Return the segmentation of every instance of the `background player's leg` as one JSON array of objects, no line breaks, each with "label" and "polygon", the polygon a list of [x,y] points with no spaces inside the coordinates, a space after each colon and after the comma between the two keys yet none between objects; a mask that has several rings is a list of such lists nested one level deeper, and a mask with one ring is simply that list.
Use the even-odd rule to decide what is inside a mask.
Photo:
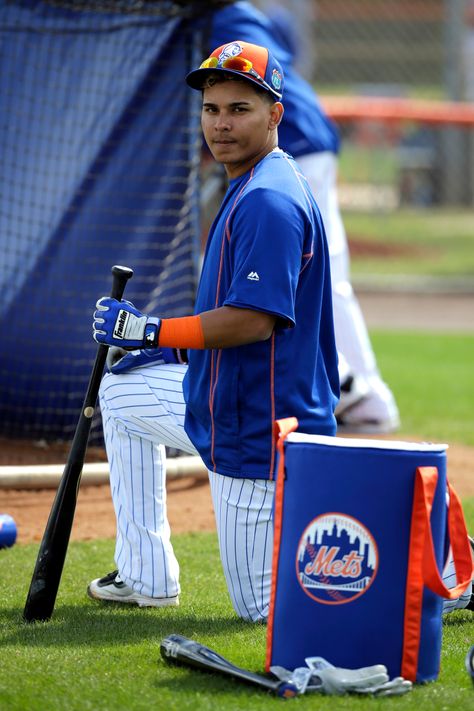
[{"label": "background player's leg", "polygon": [[393,395],[387,385],[383,381],[379,373],[364,318],[350,281],[349,253],[347,239],[338,203],[337,190],[337,157],[328,151],[299,157],[297,161],[306,177],[320,209],[326,232],[330,256],[335,330],[337,347],[355,376],[359,378],[365,378],[368,388],[366,395],[355,404],[347,398],[349,408],[347,407],[345,393],[342,393],[340,406],[336,412],[340,424],[345,424],[348,431],[358,432],[386,432],[395,430],[399,424],[399,414]]},{"label": "background player's leg", "polygon": [[270,596],[273,537],[272,511],[275,485],[273,481],[235,478],[209,472],[211,491],[216,520],[221,559],[232,604],[238,615],[244,619],[255,621],[263,621],[267,619]]},{"label": "background player's leg", "polygon": [[[473,583],[471,580],[471,584],[462,595],[454,600],[443,600],[443,613],[446,614],[458,609],[464,609],[469,606],[469,609],[474,610],[473,599],[474,596]],[[457,585],[457,579],[453,560],[451,550],[443,573],[443,581],[446,587],[451,589]],[[474,540],[471,538],[471,545],[474,559]]]},{"label": "background player's leg", "polygon": [[347,252],[331,256],[331,272],[333,280],[332,292],[336,340],[338,348],[344,355],[354,376],[365,378],[368,390],[363,399],[347,408],[342,397],[341,406],[336,412],[340,432],[344,427],[350,432],[381,433],[395,431],[399,425],[399,415],[393,394],[380,375],[365,323],[364,318],[348,277],[349,271],[349,257]]},{"label": "background player's leg", "polygon": [[104,375],[100,396],[106,445],[110,469],[111,492],[117,521],[116,560],[120,579],[138,594],[154,598],[171,598],[179,593],[179,568],[170,540],[170,530],[166,509],[166,461],[164,445],[195,454],[197,453],[184,431],[185,404],[182,392],[182,382],[187,366],[175,365],[161,365],[137,369],[124,375]]}]

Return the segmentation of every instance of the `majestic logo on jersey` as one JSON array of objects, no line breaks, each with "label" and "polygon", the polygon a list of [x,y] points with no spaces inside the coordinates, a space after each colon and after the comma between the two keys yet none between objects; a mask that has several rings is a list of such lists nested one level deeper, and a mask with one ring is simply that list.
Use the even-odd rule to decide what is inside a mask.
[{"label": "majestic logo on jersey", "polygon": [[309,523],[302,534],[298,547],[296,561],[296,574],[304,592],[316,601],[325,604],[342,604],[350,602],[365,593],[372,583],[376,575],[378,567],[378,550],[375,540],[366,527],[356,519],[341,513],[328,513],[319,516]]},{"label": "majestic logo on jersey", "polygon": [[247,279],[250,280],[254,281],[258,281],[261,279],[256,271],[252,271],[248,274]]},{"label": "majestic logo on jersey", "polygon": [[113,334],[114,338],[123,339],[123,334],[129,318],[129,313],[125,310],[120,310],[115,325]]},{"label": "majestic logo on jersey", "polygon": [[243,49],[240,43],[236,42],[232,42],[224,47],[221,52],[218,58],[218,64],[221,65],[225,60],[239,55],[242,53]]}]

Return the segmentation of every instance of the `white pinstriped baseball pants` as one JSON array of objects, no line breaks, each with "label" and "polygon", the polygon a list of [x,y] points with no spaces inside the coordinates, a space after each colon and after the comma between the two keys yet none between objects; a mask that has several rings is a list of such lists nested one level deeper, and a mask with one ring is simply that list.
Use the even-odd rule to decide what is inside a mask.
[{"label": "white pinstriped baseball pants", "polygon": [[[107,454],[109,461],[111,490],[117,523],[115,559],[121,578],[138,593],[153,597],[172,597],[180,592],[178,563],[172,547],[166,508],[166,468],[165,445],[192,454],[198,454],[184,430],[185,406],[182,389],[182,382],[187,366],[170,364],[141,367],[122,375],[105,374],[101,385],[100,398]],[[272,517],[274,482],[260,479],[243,479],[220,475],[209,471],[209,476],[222,564],[231,600],[237,614],[244,619],[253,621],[266,620],[270,597],[273,536]],[[471,587],[458,600],[444,602],[443,612],[465,607],[470,602]],[[443,580],[448,588],[456,586],[454,567],[450,558],[444,571]]]},{"label": "white pinstriped baseball pants", "polygon": [[[192,454],[198,454],[184,430],[185,406],[182,389],[182,382],[187,365],[149,365],[120,375],[105,374],[101,385],[100,398],[106,447],[109,461],[111,490],[117,523],[115,558],[120,576],[128,585],[141,594],[154,597],[171,597],[180,593],[179,566],[172,547],[166,508],[166,466],[164,445]],[[239,617],[253,621],[266,620],[270,595],[273,535],[272,520],[274,482],[224,476],[208,471],[222,563],[232,604]]]}]

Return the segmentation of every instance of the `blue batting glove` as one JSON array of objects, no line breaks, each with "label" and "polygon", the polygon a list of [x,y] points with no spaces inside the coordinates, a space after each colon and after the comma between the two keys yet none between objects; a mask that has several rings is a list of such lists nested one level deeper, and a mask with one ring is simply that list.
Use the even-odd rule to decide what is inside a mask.
[{"label": "blue batting glove", "polygon": [[110,297],[103,297],[96,302],[96,310],[93,316],[93,337],[98,343],[132,349],[154,348],[158,347],[158,336],[161,324],[161,319],[144,315],[130,302],[124,300],[120,301]]},{"label": "blue batting glove", "polygon": [[182,363],[176,350],[171,348],[166,348],[148,349],[129,351],[114,346],[109,349],[107,356],[107,365],[108,371],[114,374],[120,374],[128,372],[133,369],[138,367],[171,363],[173,364]]}]

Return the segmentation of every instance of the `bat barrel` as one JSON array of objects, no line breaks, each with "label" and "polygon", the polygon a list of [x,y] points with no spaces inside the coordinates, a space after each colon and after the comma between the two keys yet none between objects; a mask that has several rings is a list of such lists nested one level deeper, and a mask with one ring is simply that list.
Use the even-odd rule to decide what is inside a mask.
[{"label": "bat barrel", "polygon": [[82,472],[84,456],[83,441],[88,439],[91,424],[91,420],[81,415],[79,420],[66,464],[54,499],[38,554],[22,618],[27,622],[42,621],[49,620],[53,611],[67,551],[76,505],[78,489]]},{"label": "bat barrel", "polygon": [[273,680],[245,669],[238,667],[208,647],[195,641],[178,634],[172,634],[162,640],[160,647],[161,655],[166,661],[177,664],[181,664],[197,668],[204,671],[212,672],[231,677],[249,684],[255,685],[283,698],[289,698],[298,694],[297,688],[291,683]]}]

